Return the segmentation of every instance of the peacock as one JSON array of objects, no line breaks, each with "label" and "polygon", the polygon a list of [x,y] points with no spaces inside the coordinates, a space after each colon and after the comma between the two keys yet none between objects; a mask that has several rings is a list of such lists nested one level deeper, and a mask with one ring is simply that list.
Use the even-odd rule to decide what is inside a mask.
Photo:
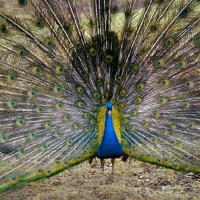
[{"label": "peacock", "polygon": [[121,157],[123,161],[130,157],[146,162],[184,172],[200,173],[200,0],[195,0],[37,0],[0,0],[0,192],[35,180],[48,178],[64,170],[87,160],[91,163],[94,157],[100,158],[103,172],[105,159],[111,158],[113,173],[115,158]]}]

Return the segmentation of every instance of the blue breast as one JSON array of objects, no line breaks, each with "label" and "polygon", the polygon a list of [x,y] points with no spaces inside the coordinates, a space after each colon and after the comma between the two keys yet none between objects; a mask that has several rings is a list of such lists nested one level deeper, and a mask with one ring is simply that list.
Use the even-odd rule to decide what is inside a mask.
[{"label": "blue breast", "polygon": [[106,116],[105,127],[104,133],[101,145],[99,147],[97,153],[97,157],[100,158],[104,159],[105,158],[116,158],[122,156],[122,148],[118,141],[118,140],[116,136],[112,122],[112,117],[107,114]]}]

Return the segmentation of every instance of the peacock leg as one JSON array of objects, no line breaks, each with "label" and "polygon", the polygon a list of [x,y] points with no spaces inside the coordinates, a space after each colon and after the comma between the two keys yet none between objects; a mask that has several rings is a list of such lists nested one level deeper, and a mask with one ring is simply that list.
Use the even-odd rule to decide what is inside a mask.
[{"label": "peacock leg", "polygon": [[102,174],[103,184],[105,184],[105,179],[104,168],[105,160],[104,159],[100,159],[102,171]]},{"label": "peacock leg", "polygon": [[88,162],[91,166],[93,159],[93,157],[89,159]]},{"label": "peacock leg", "polygon": [[114,168],[115,158],[111,158],[112,168],[112,182],[114,182]]}]

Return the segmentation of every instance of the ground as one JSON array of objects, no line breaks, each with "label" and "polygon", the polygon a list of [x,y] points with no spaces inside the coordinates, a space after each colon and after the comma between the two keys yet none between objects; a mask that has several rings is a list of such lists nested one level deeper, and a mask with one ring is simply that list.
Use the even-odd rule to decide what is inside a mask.
[{"label": "ground", "polygon": [[200,200],[200,176],[189,173],[182,173],[154,165],[130,159],[125,163],[118,159],[115,164],[115,173],[114,182],[111,181],[112,177],[111,174],[112,168],[109,160],[106,160],[105,173],[105,184],[102,184],[102,176],[99,161],[94,160],[91,166],[86,162],[73,168],[60,173],[46,180],[29,183],[23,186],[0,193],[0,200],[76,200],[153,200],[182,200],[187,199],[196,200]]}]

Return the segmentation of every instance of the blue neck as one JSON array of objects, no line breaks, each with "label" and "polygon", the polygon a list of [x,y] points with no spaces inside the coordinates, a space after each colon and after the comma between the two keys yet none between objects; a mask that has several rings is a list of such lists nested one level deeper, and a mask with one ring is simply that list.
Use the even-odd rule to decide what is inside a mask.
[{"label": "blue neck", "polygon": [[105,127],[104,133],[101,144],[98,148],[97,155],[98,158],[103,158],[101,159],[108,158],[116,158],[122,156],[122,148],[118,141],[117,137],[116,136],[112,122],[112,117],[107,114],[106,116]]}]

